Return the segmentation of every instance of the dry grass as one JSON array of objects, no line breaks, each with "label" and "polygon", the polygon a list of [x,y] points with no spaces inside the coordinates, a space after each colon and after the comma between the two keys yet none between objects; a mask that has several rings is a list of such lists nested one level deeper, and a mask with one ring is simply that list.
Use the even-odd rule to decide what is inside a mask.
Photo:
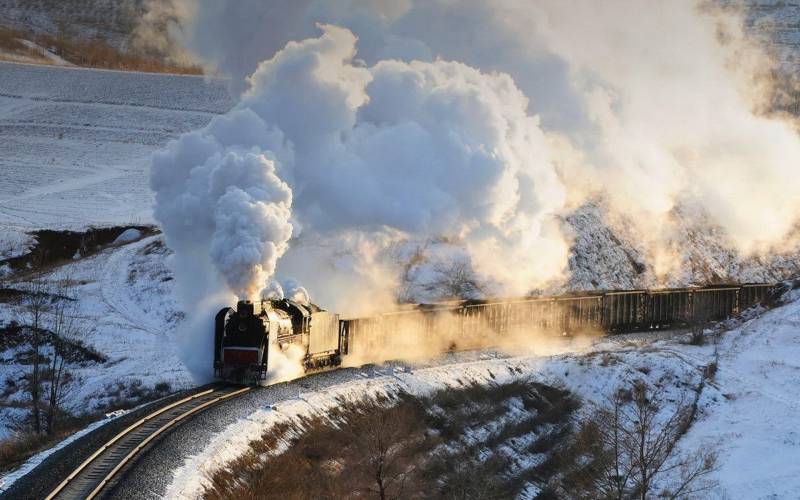
[{"label": "dry grass", "polygon": [[[298,427],[286,425],[274,429],[247,454],[234,461],[229,469],[219,472],[211,478],[212,486],[206,493],[206,498],[228,498],[232,499],[279,498],[294,499],[317,498],[373,497],[383,488],[385,495],[392,498],[422,498],[422,492],[415,487],[420,484],[418,461],[420,455],[430,451],[437,441],[424,433],[424,415],[417,405],[404,404],[386,407],[375,401],[365,399],[352,403],[345,403],[331,417],[333,421],[321,416],[304,419],[297,423]],[[289,443],[289,449],[267,461],[261,460],[285,441]]]},{"label": "dry grass", "polygon": [[35,454],[49,448],[88,425],[96,417],[61,417],[55,430],[52,434],[37,434],[30,432],[20,432],[14,437],[0,441],[0,472],[4,472],[18,467]]},{"label": "dry grass", "polygon": [[202,69],[198,66],[179,66],[166,61],[130,52],[124,52],[112,46],[102,39],[86,40],[58,35],[42,35],[35,39],[36,43],[47,48],[60,57],[78,66],[108,69],[162,73],[191,74],[202,74]]},{"label": "dry grass", "polygon": [[27,49],[19,40],[22,36],[18,31],[0,26],[0,49],[11,51],[19,51]]},{"label": "dry grass", "polygon": [[22,33],[16,30],[0,26],[0,51],[15,56],[21,56],[27,60],[46,61],[39,53],[27,47],[18,40],[24,37]]},{"label": "dry grass", "polygon": [[16,467],[20,465],[31,456],[52,442],[56,442],[64,436],[50,438],[50,436],[30,434],[20,436],[11,438],[7,440],[0,441],[0,471],[5,471]]},{"label": "dry grass", "polygon": [[62,34],[55,35],[51,34],[38,35],[4,27],[0,27],[0,51],[24,57],[44,63],[51,62],[35,50],[30,49],[20,42],[19,39],[31,40],[69,62],[78,66],[96,68],[159,73],[190,74],[198,75],[204,73],[200,66],[184,66],[171,63],[165,59],[132,52],[121,51],[102,39],[87,40]]},{"label": "dry grass", "polygon": [[[529,445],[540,453],[548,453],[568,431],[571,414],[578,404],[567,392],[531,382],[522,382],[489,386],[472,384],[442,390],[423,399],[402,393],[391,399],[362,399],[355,402],[343,401],[327,414],[301,418],[272,427],[246,453],[209,478],[211,484],[204,494],[205,499],[306,498],[508,498],[518,495],[526,481],[534,480],[531,467],[518,469],[508,454],[498,451],[512,440],[536,432],[538,438]],[[503,417],[512,398],[521,401],[529,414],[523,418],[506,421],[480,443],[465,441],[465,432]]]}]

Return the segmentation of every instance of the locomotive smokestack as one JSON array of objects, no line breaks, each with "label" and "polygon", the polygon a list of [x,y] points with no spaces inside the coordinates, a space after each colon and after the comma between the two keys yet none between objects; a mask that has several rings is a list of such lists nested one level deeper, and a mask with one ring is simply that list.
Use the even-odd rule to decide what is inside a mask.
[{"label": "locomotive smokestack", "polygon": [[254,305],[252,301],[248,300],[240,300],[237,304],[237,311],[240,316],[245,317],[252,316],[254,313]]}]

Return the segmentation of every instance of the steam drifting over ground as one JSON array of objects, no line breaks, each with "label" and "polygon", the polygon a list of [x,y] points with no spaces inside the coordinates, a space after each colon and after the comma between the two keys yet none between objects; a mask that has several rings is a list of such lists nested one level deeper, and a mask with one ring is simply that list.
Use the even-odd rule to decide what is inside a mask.
[{"label": "steam drifting over ground", "polygon": [[[519,295],[563,279],[571,241],[562,232],[558,217],[591,197],[600,196],[633,219],[643,240],[654,248],[671,248],[681,236],[669,217],[675,207],[691,210],[723,229],[731,243],[743,252],[766,251],[783,243],[798,219],[800,142],[793,121],[770,113],[771,59],[744,34],[739,14],[687,0],[645,4],[634,0],[609,2],[546,0],[523,6],[513,1],[324,1],[276,2],[197,0],[176,2],[177,31],[182,46],[206,64],[230,76],[242,99],[230,113],[214,120],[206,129],[183,136],[154,159],[152,185],[157,194],[156,214],[175,253],[175,265],[188,311],[203,302],[222,303],[233,295],[255,297],[272,277],[297,279],[323,306],[349,313],[387,305],[395,299],[403,270],[396,258],[424,242],[437,241],[436,250],[420,256],[422,260],[459,261],[496,295]],[[653,251],[660,270],[667,274],[675,258]]]}]

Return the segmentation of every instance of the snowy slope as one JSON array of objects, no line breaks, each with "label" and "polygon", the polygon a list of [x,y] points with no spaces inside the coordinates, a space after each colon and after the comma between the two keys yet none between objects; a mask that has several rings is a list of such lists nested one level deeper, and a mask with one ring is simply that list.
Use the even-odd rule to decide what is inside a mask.
[{"label": "snowy slope", "polygon": [[[335,386],[320,392],[300,394],[298,398],[255,409],[251,415],[231,425],[215,437],[202,453],[187,460],[183,467],[176,470],[167,497],[184,499],[195,498],[202,491],[206,475],[247,449],[248,443],[272,425],[300,415],[326,411],[343,398],[357,398],[365,394],[391,394],[400,390],[415,394],[426,394],[446,386],[458,386],[471,382],[490,383],[525,378],[567,388],[587,402],[584,411],[589,412],[593,404],[601,404],[621,384],[636,380],[666,385],[671,397],[678,397],[681,385],[697,385],[703,368],[714,360],[714,348],[687,345],[681,336],[659,340],[640,335],[605,339],[587,346],[565,345],[562,349],[573,352],[548,356],[524,356],[502,359],[487,357],[481,360],[417,369],[386,369],[383,376]],[[690,452],[701,447],[716,447],[719,451],[719,469],[711,478],[719,483],[709,494],[712,498],[796,498],[800,493],[800,441],[797,430],[800,418],[798,405],[800,370],[800,300],[770,311],[724,334],[719,345],[719,371],[714,380],[706,386],[699,401],[698,420],[680,443],[682,451]]]},{"label": "snowy slope", "polygon": [[[205,476],[246,450],[250,441],[259,438],[264,430],[277,423],[300,416],[326,412],[344,400],[358,399],[364,395],[391,395],[401,391],[415,395],[426,395],[445,387],[459,387],[474,382],[484,384],[501,383],[530,378],[536,381],[568,388],[590,402],[599,402],[623,381],[636,377],[646,379],[650,382],[667,379],[676,379],[695,384],[699,377],[695,365],[677,362],[672,353],[656,351],[643,353],[631,345],[623,348],[613,343],[601,343],[583,349],[579,346],[564,345],[562,350],[578,353],[549,356],[526,356],[502,358],[486,354],[481,360],[454,363],[445,361],[442,366],[398,369],[394,367],[384,367],[382,376],[361,380],[335,386],[320,392],[301,393],[297,398],[255,409],[251,415],[236,422],[217,435],[202,453],[187,460],[184,466],[175,471],[172,483],[167,493],[167,498],[186,499],[197,498],[205,483]],[[484,422],[486,428],[470,429],[475,445],[480,446],[479,436],[488,434],[488,429],[498,425],[496,421]],[[600,354],[608,349],[619,350],[621,356],[611,363]],[[636,369],[648,366],[654,368],[647,375]]]},{"label": "snowy slope", "polygon": [[746,0],[749,10],[747,21],[749,28],[754,32],[764,34],[773,41],[787,71],[796,72],[800,67],[800,0]]},{"label": "snowy slope", "polygon": [[148,186],[150,153],[181,133],[203,127],[216,114],[226,111],[232,104],[223,81],[197,77],[133,73],[0,63],[0,167],[4,174],[0,182],[0,223],[25,228],[81,228],[86,226],[151,221],[151,194]]},{"label": "snowy slope", "polygon": [[800,239],[796,235],[790,244],[765,256],[756,255],[750,256],[742,255],[727,239],[723,231],[711,225],[695,215],[688,214],[679,207],[672,211],[671,218],[675,225],[676,238],[659,244],[659,249],[672,258],[672,265],[660,270],[655,269],[657,260],[652,254],[652,248],[625,222],[637,214],[612,217],[601,202],[584,204],[564,219],[564,230],[573,237],[569,266],[569,277],[566,284],[556,286],[553,291],[575,290],[679,287],[695,284],[743,282],[773,283],[800,274]]},{"label": "snowy slope", "polygon": [[[149,154],[184,131],[197,129],[233,105],[223,82],[193,77],[60,68],[0,63],[0,203],[0,260],[25,252],[32,240],[23,231],[41,228],[81,229],[87,226],[151,222],[151,195],[148,185]],[[72,409],[96,409],[109,402],[118,380],[129,386],[139,379],[148,387],[165,380],[175,388],[190,383],[168,336],[182,316],[171,295],[171,275],[165,267],[166,251],[153,238],[71,264],[65,271],[80,281],[81,311],[96,325],[86,342],[110,359],[107,363],[77,368],[82,382],[71,396]],[[609,221],[601,204],[588,204],[565,216],[565,223],[575,235],[569,282],[554,289],[630,288],[721,281],[772,281],[800,272],[797,250],[763,260],[742,258],[713,229],[675,214],[689,235],[679,248],[681,266],[668,282],[660,282],[649,260],[648,250],[617,221]],[[764,20],[752,26],[773,32],[780,45],[796,49],[798,1],[757,0],[754,15]],[[49,29],[53,21],[41,10],[71,3],[0,0],[0,17]],[[593,367],[567,385],[590,399],[603,379]],[[546,369],[537,364],[536,373],[575,372],[576,359],[563,357],[548,359]],[[766,351],[782,372],[793,374],[790,355],[794,346],[779,344],[784,351]],[[8,407],[0,412],[0,439],[7,433],[8,417],[20,414]],[[0,384],[8,377],[19,377],[20,366],[0,365]],[[650,361],[633,352],[623,355],[629,367]],[[748,402],[741,412],[770,402],[744,398],[723,403]],[[755,385],[758,364],[752,361],[741,369],[753,371],[750,383]],[[698,425],[698,438],[717,439],[713,426],[703,433]],[[11,320],[16,312],[2,305],[0,319]],[[744,362],[731,345],[731,363]],[[731,448],[731,458],[746,457],[746,452]],[[97,0],[83,5],[111,5],[110,0]],[[697,352],[679,351],[692,363]],[[784,412],[792,409],[776,403],[770,408]],[[731,388],[719,388],[726,393],[739,387],[733,380]],[[754,422],[737,421],[743,429]],[[788,320],[777,323],[790,329]],[[755,343],[752,349],[768,349]]]},{"label": "snowy slope", "polygon": [[715,475],[723,487],[717,492],[716,498],[740,498],[800,498],[800,300],[783,307],[770,311],[761,318],[743,325],[725,336],[720,346],[720,368],[716,376],[717,389],[725,395],[719,405],[704,419],[693,427],[685,439],[687,444],[701,442],[717,444],[723,450],[720,468]]},{"label": "snowy slope", "polygon": [[[113,248],[65,266],[44,278],[53,281],[68,277],[75,284],[71,294],[80,298],[76,315],[81,318],[85,333],[82,342],[108,359],[104,362],[84,362],[72,365],[71,370],[77,379],[69,388],[66,409],[77,414],[106,410],[109,406],[118,405],[139,392],[148,390],[165,381],[173,391],[194,385],[178,356],[172,334],[176,324],[182,317],[172,296],[168,272],[164,267],[163,249],[156,236],[117,248]],[[25,395],[18,390],[20,379],[28,367],[19,364],[15,351],[0,351],[0,383],[10,407],[0,407],[0,439],[8,435],[14,419],[23,415],[13,404],[25,402]],[[0,322],[6,324],[13,320],[24,320],[24,313],[12,304],[0,304]],[[10,387],[8,380],[16,381],[16,385]]]}]

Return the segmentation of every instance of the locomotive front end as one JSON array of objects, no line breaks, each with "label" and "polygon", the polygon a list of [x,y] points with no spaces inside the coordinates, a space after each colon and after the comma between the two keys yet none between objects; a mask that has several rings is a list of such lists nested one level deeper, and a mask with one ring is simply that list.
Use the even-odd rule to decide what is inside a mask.
[{"label": "locomotive front end", "polygon": [[231,308],[224,308],[217,314],[215,329],[215,376],[222,379],[242,383],[252,383],[266,379],[269,344],[268,330],[269,326],[269,319],[261,312],[256,312],[254,304],[250,301],[239,301],[235,310]]},{"label": "locomotive front end", "polygon": [[296,353],[299,348],[303,357],[297,360],[306,371],[322,369],[340,364],[342,351],[338,315],[327,312],[312,304],[305,304],[285,299],[264,300],[257,304],[247,301],[238,301],[236,308],[224,308],[216,315],[214,362],[215,376],[220,379],[240,383],[256,384],[267,379],[269,351],[274,348],[286,355],[291,349]]}]

